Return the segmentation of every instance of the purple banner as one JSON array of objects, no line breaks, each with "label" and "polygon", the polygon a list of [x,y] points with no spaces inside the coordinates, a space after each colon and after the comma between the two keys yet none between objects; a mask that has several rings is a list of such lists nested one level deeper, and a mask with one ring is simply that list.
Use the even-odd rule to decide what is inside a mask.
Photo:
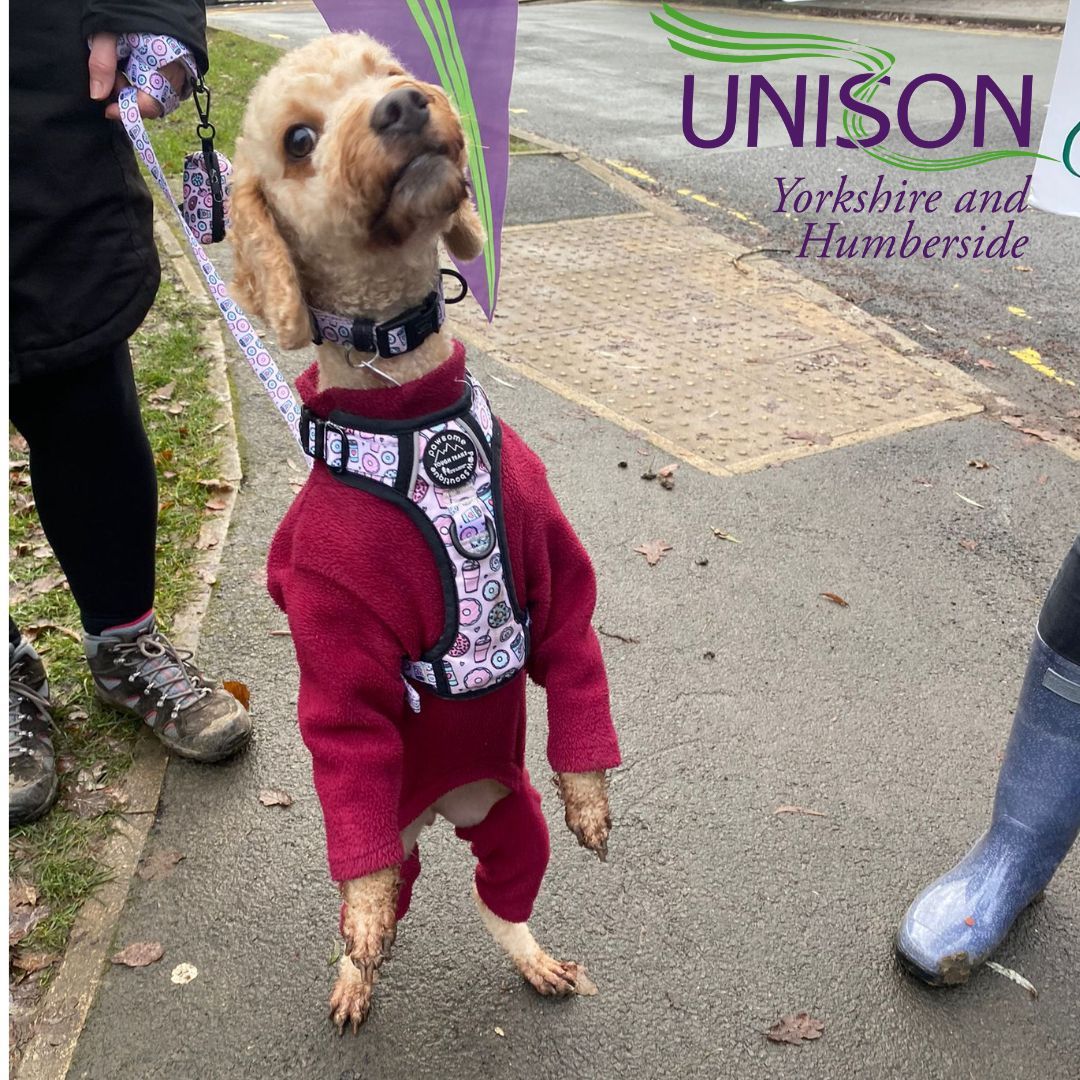
[{"label": "purple banner", "polygon": [[469,166],[475,201],[487,238],[483,255],[469,263],[455,262],[490,321],[496,304],[509,155],[509,98],[514,66],[518,0],[315,0],[316,6],[333,32],[362,31],[390,47],[408,70],[421,80],[441,84],[457,108],[462,120],[469,149]]}]

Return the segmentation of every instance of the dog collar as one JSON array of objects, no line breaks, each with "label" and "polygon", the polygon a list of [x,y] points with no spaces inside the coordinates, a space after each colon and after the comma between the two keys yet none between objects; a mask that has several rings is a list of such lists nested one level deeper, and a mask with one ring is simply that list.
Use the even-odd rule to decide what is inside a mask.
[{"label": "dog collar", "polygon": [[[373,353],[380,358],[391,358],[414,350],[425,340],[440,329],[445,321],[445,304],[461,302],[467,292],[467,286],[462,276],[455,271],[441,268],[438,286],[419,304],[388,320],[380,322],[370,319],[349,317],[310,308],[313,343],[317,345],[327,342],[365,353]],[[461,285],[461,292],[451,300],[443,299],[442,278],[444,274],[455,277]]]}]

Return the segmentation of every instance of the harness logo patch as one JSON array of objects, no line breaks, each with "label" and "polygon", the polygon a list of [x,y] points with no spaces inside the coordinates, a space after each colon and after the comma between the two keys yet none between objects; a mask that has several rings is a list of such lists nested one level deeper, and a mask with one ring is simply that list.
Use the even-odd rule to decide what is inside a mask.
[{"label": "harness logo patch", "polygon": [[425,470],[436,485],[446,488],[455,488],[469,482],[475,474],[477,466],[477,451],[471,439],[461,432],[450,429],[438,433],[431,438],[423,455],[423,463]]}]

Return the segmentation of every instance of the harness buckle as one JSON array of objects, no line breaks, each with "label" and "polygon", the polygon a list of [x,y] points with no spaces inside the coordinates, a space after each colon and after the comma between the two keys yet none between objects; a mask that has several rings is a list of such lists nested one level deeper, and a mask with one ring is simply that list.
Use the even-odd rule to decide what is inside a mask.
[{"label": "harness buckle", "polygon": [[[329,420],[321,421],[322,429],[322,439],[323,455],[321,459],[330,471],[338,475],[346,474],[351,448],[351,443],[345,428]],[[331,464],[329,460],[327,437],[331,433],[336,433],[340,439],[339,448],[339,457],[336,464]]]},{"label": "harness buckle", "polygon": [[301,411],[299,426],[300,441],[304,453],[316,460],[324,460],[324,445],[323,440],[325,422],[305,407]]}]

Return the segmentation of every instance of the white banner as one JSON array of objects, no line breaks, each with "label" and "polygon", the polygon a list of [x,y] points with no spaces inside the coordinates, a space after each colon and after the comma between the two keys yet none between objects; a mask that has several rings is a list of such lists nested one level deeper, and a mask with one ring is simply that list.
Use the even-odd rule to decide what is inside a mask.
[{"label": "white banner", "polygon": [[1040,152],[1057,160],[1051,161],[1038,159],[1035,164],[1029,201],[1031,206],[1050,212],[1080,217],[1080,99],[1080,0],[1071,0],[1050,101],[1040,143]]}]

